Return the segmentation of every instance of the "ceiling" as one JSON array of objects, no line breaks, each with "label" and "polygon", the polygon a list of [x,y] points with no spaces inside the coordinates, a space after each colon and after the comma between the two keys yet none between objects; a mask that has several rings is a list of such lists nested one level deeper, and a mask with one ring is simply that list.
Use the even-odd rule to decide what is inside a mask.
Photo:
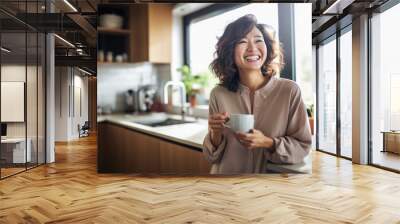
[{"label": "ceiling", "polygon": [[351,24],[353,17],[356,17],[368,11],[373,11],[390,0],[312,0],[312,6],[313,12],[312,19],[312,30],[313,44],[319,43],[322,40],[336,32],[337,29],[341,29],[350,24]]},{"label": "ceiling", "polygon": [[28,60],[36,55],[37,50],[36,45],[29,43],[32,35],[27,35],[28,46],[25,42],[25,35],[20,35],[21,32],[29,31],[42,33],[45,32],[52,32],[76,46],[73,47],[67,44],[59,38],[55,38],[55,43],[56,65],[62,64],[82,67],[95,73],[96,69],[96,27],[97,17],[96,13],[97,1],[93,0],[68,0],[67,2],[63,0],[47,0],[47,6],[45,0],[0,0],[0,21],[2,33],[2,45],[13,50],[6,56],[11,60],[17,61],[23,59],[27,55]]},{"label": "ceiling", "polygon": [[[70,62],[77,63],[78,67],[80,61],[92,70],[96,70],[96,35],[97,19],[96,10],[98,4],[114,3],[115,4],[129,4],[155,2],[169,2],[167,1],[129,0],[68,0],[68,4],[63,0],[48,0],[47,9],[46,8],[45,0],[36,0],[32,1],[20,0],[0,0],[0,21],[2,32],[11,34],[3,35],[5,39],[2,43],[9,42],[15,50],[15,52],[21,51],[20,54],[25,54],[25,48],[20,46],[25,46],[25,39],[17,37],[16,33],[21,32],[25,32],[26,28],[33,31],[54,32],[77,47],[73,48],[58,38],[56,38],[56,56],[61,56],[55,61],[61,64],[67,64]],[[312,21],[313,43],[335,31],[337,24],[337,20],[346,21],[344,18],[351,22],[351,18],[367,10],[371,10],[379,6],[389,0],[293,0],[291,1],[285,0],[262,1],[268,3],[312,3]],[[195,5],[192,3],[177,3],[175,8],[184,8],[189,5]],[[28,44],[28,54],[35,48],[34,44]],[[216,0],[215,2],[225,2],[222,0]],[[53,13],[47,13],[51,8]],[[339,24],[346,25],[345,21]]]}]

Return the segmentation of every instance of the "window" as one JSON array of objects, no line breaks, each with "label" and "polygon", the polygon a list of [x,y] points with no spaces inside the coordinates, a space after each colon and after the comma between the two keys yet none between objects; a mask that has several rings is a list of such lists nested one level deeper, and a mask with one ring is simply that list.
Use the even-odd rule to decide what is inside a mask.
[{"label": "window", "polygon": [[318,49],[318,97],[318,137],[319,135],[318,143],[318,147],[320,150],[336,154],[336,136],[337,131],[336,124],[336,92],[336,81],[336,36],[334,36],[320,45]]},{"label": "window", "polygon": [[318,84],[318,91],[317,95],[318,101],[317,110],[318,112],[317,149],[326,152],[349,159],[353,158],[352,157],[352,81],[353,77],[352,72],[352,26],[351,23],[337,32],[333,35],[319,43],[317,50]]},{"label": "window", "polygon": [[390,124],[390,130],[400,130],[400,101],[398,97],[400,93],[400,73],[390,74],[390,118],[389,116]]},{"label": "window", "polygon": [[294,8],[295,12],[295,17],[294,21],[295,29],[295,55],[296,63],[295,61],[296,75],[296,82],[299,84],[304,102],[308,108],[312,106],[310,105],[314,105],[315,91],[315,76],[312,72],[311,62],[312,50],[311,45],[312,47],[311,15],[311,4],[296,4]]},{"label": "window", "polygon": [[[375,14],[371,19],[371,25],[372,33],[371,65],[372,69],[371,74],[371,111],[372,163],[378,165],[393,169],[400,170],[400,149],[400,133],[389,133],[392,131],[396,131],[400,130],[400,103],[399,99],[400,91],[400,65],[398,61],[398,52],[400,52],[400,45],[398,41],[400,38],[400,34],[396,28],[400,19],[400,6],[399,4],[379,14]],[[384,132],[390,132],[384,135]]]},{"label": "window", "polygon": [[340,149],[341,156],[352,158],[352,37],[351,26],[349,26],[345,32],[340,38],[340,123],[340,136],[341,134],[340,141],[341,145]]}]

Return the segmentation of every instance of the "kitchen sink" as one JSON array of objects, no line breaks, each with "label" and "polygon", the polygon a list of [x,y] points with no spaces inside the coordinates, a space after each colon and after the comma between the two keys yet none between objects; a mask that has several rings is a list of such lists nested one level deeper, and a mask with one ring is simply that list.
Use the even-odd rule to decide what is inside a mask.
[{"label": "kitchen sink", "polygon": [[190,123],[194,123],[196,121],[188,121],[176,119],[168,118],[166,120],[154,122],[149,121],[145,122],[141,121],[137,121],[133,122],[136,123],[148,126],[155,127],[165,126],[174,125]]}]

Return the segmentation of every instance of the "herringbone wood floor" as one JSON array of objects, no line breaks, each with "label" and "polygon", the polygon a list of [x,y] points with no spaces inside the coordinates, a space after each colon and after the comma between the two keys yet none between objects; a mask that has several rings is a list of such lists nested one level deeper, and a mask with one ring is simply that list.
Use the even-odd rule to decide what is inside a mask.
[{"label": "herringbone wood floor", "polygon": [[57,163],[40,167],[7,179],[0,181],[0,223],[173,223],[374,223],[400,223],[400,175],[371,167],[354,165],[349,161],[340,159],[318,152],[314,154],[313,175],[275,175],[212,177],[173,177],[141,176],[110,174],[96,174],[96,139],[91,137],[66,144],[57,144],[56,151]]}]

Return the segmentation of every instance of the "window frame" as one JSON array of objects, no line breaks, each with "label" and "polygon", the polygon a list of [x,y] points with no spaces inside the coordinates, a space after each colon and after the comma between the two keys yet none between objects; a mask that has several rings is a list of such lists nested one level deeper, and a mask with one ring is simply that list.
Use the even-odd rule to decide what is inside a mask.
[{"label": "window frame", "polygon": [[[21,57],[25,60],[24,69],[25,74],[24,89],[24,135],[23,137],[25,144],[24,148],[25,152],[25,163],[23,169],[13,173],[5,175],[2,172],[2,168],[0,165],[0,181],[27,171],[38,167],[47,164],[47,127],[48,123],[47,118],[47,97],[48,53],[48,33],[34,27],[22,21],[6,10],[0,7],[0,14],[5,14],[8,18],[21,24],[21,30],[10,31],[10,30],[0,30],[0,46],[2,46],[2,35],[7,34],[17,34],[24,35],[24,50],[25,55]],[[32,165],[28,166],[27,150],[28,146],[28,125],[29,121],[28,116],[28,93],[27,89],[28,81],[28,65],[33,64],[36,68],[34,73],[36,77],[36,91],[32,93],[32,96],[36,97],[36,121],[31,124],[36,125],[35,132],[36,130],[36,135],[30,138],[36,138],[36,161]],[[41,72],[43,88],[42,97],[43,95],[42,101],[43,105],[41,105],[44,114],[43,117],[39,118],[39,83],[38,79],[39,75],[39,40],[41,43],[41,50],[42,70]],[[36,41],[34,41],[37,46],[33,48],[36,52],[36,59],[29,63],[28,54],[28,34],[32,34],[36,36]],[[39,119],[43,119],[40,124],[44,125],[42,135],[43,133],[43,142],[42,149],[43,155],[41,155],[42,162],[39,162]],[[0,83],[2,80],[2,71],[3,63],[2,53],[0,53]],[[36,1],[36,12],[32,13],[38,13],[39,9],[38,7],[39,1]],[[28,11],[27,6],[25,3],[25,21]],[[0,143],[0,158],[2,151],[2,147]],[[47,13],[49,7],[45,7],[45,13]],[[0,92],[0,99],[1,97],[1,91]],[[0,109],[1,111],[1,104]],[[1,84],[0,89],[1,90]]]},{"label": "window frame", "polygon": [[[286,3],[287,5],[278,4],[278,27],[280,38],[280,42],[285,46],[285,65],[281,73],[280,77],[289,79],[296,80],[296,76],[295,43],[294,35],[284,35],[287,34],[295,34],[294,21],[294,7],[295,2],[292,3]],[[251,2],[247,3],[216,3],[210,6],[206,7],[202,9],[189,14],[183,17],[183,64],[190,66],[190,38],[189,25],[193,22],[195,22],[210,18],[217,15],[257,2]],[[286,12],[286,10],[290,10],[290,13],[281,13],[281,11]]]},{"label": "window frame", "polygon": [[[351,161],[352,158],[342,155],[341,150],[341,123],[340,114],[341,110],[340,105],[341,101],[340,100],[340,83],[341,79],[340,54],[340,37],[348,32],[352,31],[352,23],[349,19],[350,17],[343,18],[345,22],[342,27],[334,32],[331,32],[330,35],[322,34],[325,35],[322,39],[318,39],[318,42],[314,45],[316,45],[316,108],[316,151],[326,153],[338,157],[346,159]],[[318,65],[319,57],[319,46],[323,43],[325,44],[331,41],[336,41],[336,153],[332,153],[320,148],[319,145],[319,109],[318,111],[319,105],[319,63]],[[332,26],[336,27],[336,23]],[[341,23],[340,19],[338,22]]]},{"label": "window frame", "polygon": [[186,66],[187,65],[190,67],[189,61],[190,63],[190,36],[189,27],[191,23],[196,22],[210,18],[215,16],[241,7],[250,4],[248,3],[217,3],[212,5],[211,5],[204,8],[200,10],[196,11],[184,16],[183,19],[183,62]]},{"label": "window frame", "polygon": [[400,173],[400,170],[377,164],[373,162],[373,138],[372,121],[373,117],[372,110],[372,96],[373,92],[372,83],[372,53],[373,55],[372,48],[372,21],[374,13],[379,14],[383,13],[388,10],[392,8],[400,3],[398,0],[389,0],[383,4],[372,10],[368,11],[368,29],[367,33],[368,45],[368,53],[367,55],[368,59],[367,67],[368,65],[367,72],[367,85],[368,85],[367,89],[368,95],[367,108],[368,108],[367,112],[368,126],[367,124],[368,130],[367,129],[368,148],[367,157],[368,165],[379,168],[385,170],[397,173]]}]

